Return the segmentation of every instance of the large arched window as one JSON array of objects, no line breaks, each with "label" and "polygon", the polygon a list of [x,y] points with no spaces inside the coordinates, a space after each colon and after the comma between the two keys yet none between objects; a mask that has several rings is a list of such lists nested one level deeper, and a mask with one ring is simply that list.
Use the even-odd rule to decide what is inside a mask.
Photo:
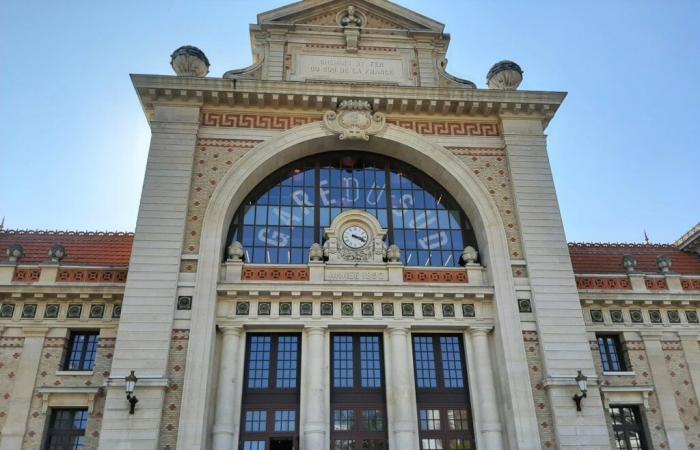
[{"label": "large arched window", "polygon": [[408,266],[426,266],[447,267],[458,266],[463,248],[467,245],[477,247],[473,231],[468,220],[450,194],[429,177],[414,167],[393,159],[369,153],[349,151],[328,153],[297,161],[274,172],[248,196],[235,215],[229,231],[229,243],[236,240],[243,244],[246,262],[261,264],[302,264],[307,262],[309,248],[314,242],[323,243],[324,231],[335,217],[344,211],[355,209],[367,211],[376,217],[382,226],[388,229],[387,244],[397,244],[401,250],[402,262]]}]

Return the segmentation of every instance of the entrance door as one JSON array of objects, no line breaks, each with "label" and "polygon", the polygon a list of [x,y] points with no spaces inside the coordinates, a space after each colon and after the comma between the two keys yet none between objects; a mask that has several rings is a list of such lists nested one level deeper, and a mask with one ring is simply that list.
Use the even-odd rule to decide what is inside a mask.
[{"label": "entrance door", "polygon": [[270,438],[270,450],[295,450],[293,438]]}]

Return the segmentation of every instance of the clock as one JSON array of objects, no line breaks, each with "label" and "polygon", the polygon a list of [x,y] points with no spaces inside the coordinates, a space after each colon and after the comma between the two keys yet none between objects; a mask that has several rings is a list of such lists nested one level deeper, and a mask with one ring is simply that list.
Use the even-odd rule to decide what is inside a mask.
[{"label": "clock", "polygon": [[342,234],[342,240],[346,246],[352,249],[359,249],[367,245],[369,241],[369,236],[367,231],[363,228],[355,225],[356,226],[351,226],[345,229]]}]

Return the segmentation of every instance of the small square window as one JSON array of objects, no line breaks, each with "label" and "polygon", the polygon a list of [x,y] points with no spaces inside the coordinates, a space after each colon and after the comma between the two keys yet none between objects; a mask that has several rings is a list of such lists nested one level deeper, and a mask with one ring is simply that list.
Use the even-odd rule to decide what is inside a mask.
[{"label": "small square window", "polygon": [[447,412],[448,426],[449,430],[454,431],[461,431],[469,429],[469,422],[468,413],[466,409],[448,409]]},{"label": "small square window", "polygon": [[431,438],[427,439],[421,439],[421,450],[442,450],[443,448],[442,440],[440,439],[434,439]]},{"label": "small square window", "polygon": [[382,410],[362,410],[362,427],[364,431],[375,432],[379,432],[384,431],[384,419]]},{"label": "small square window", "polygon": [[245,432],[265,432],[267,428],[266,424],[267,420],[267,411],[254,410],[256,411],[246,411],[245,416]]},{"label": "small square window", "polygon": [[333,427],[334,431],[350,431],[354,429],[354,410],[334,410],[334,416]]},{"label": "small square window", "polygon": [[275,421],[274,430],[277,432],[294,432],[296,428],[296,411],[292,410],[286,410],[282,411],[275,411]]},{"label": "small square window", "polygon": [[419,411],[420,431],[441,431],[440,411],[437,409],[422,409]]}]

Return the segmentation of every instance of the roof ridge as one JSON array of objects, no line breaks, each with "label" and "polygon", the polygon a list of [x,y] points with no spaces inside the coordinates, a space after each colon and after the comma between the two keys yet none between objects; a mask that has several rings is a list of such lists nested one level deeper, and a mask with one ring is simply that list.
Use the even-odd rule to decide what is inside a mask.
[{"label": "roof ridge", "polygon": [[593,242],[569,242],[568,245],[570,247],[589,247],[612,248],[622,248],[626,247],[641,248],[676,248],[673,244],[669,243],[615,243]]},{"label": "roof ridge", "polygon": [[125,236],[134,236],[134,232],[118,231],[91,231],[51,230],[43,230],[21,229],[0,229],[0,234],[15,235],[26,235],[49,236]]}]

